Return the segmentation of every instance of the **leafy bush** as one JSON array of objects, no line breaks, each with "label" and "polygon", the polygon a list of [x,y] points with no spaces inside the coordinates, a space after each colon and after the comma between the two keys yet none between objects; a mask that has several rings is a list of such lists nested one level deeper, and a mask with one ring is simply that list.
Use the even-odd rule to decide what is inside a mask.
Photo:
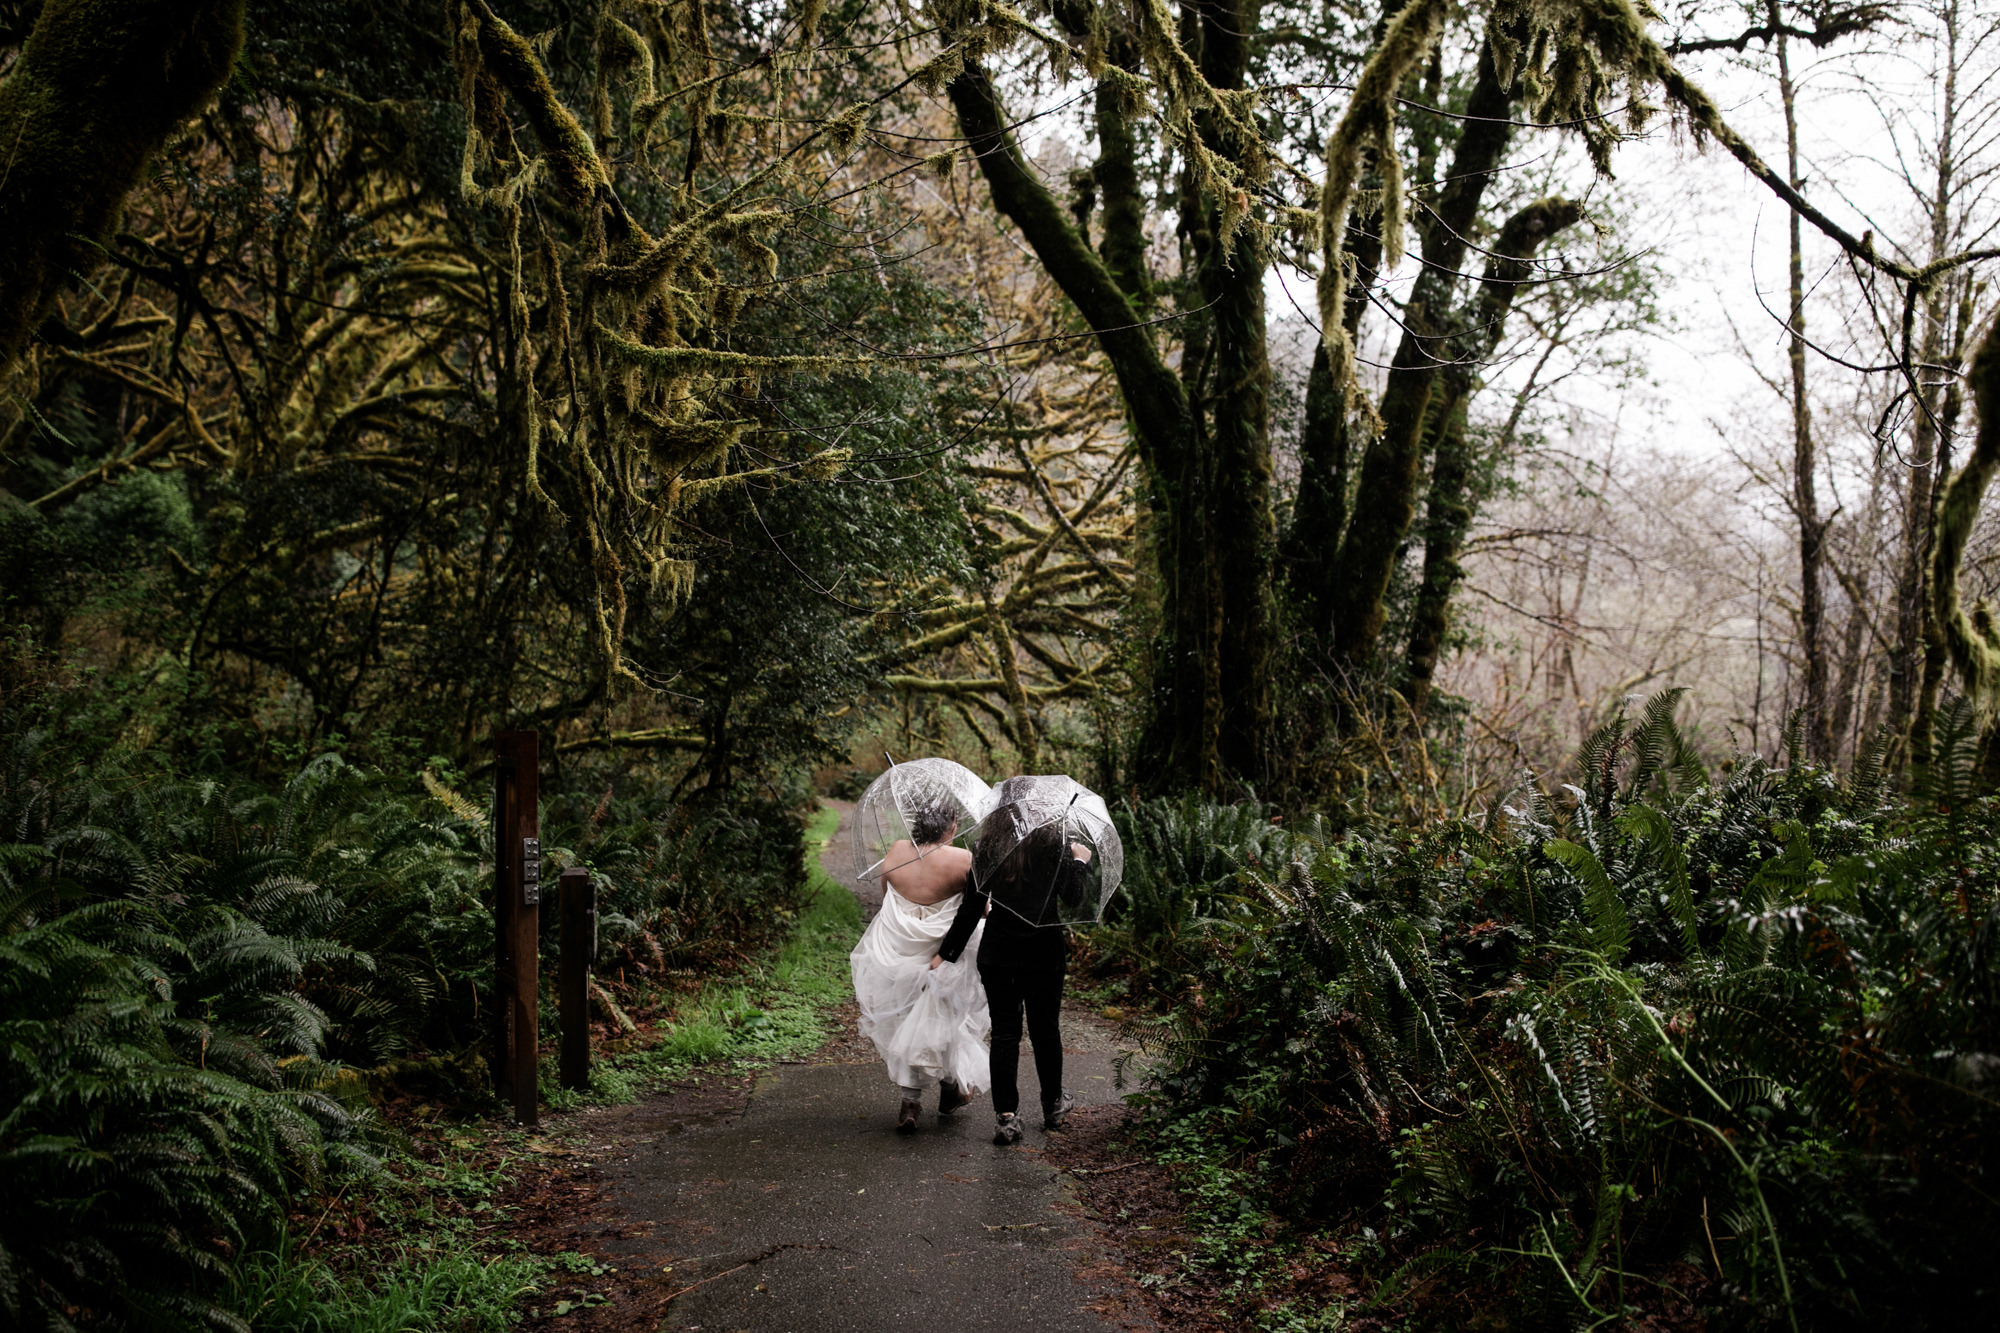
[{"label": "leafy bush", "polygon": [[[283,1203],[330,1172],[366,1165],[359,1085],[339,1063],[404,1067],[410,1057],[464,1053],[482,1047],[481,1001],[491,967],[490,840],[483,811],[432,777],[428,794],[408,795],[330,755],[313,761],[280,789],[101,765],[89,776],[70,770],[36,733],[15,734],[0,775],[0,1188],[13,1202],[0,1219],[0,1313],[8,1327],[238,1327],[228,1286],[238,1255],[283,1253]],[[649,812],[644,795],[573,823],[574,843],[599,861],[609,887],[608,952],[664,970],[715,964],[783,927],[798,902],[802,875],[798,821],[775,807]],[[340,1315],[341,1326],[370,1327],[436,1287],[433,1273]],[[490,1327],[496,1315],[479,1302],[450,1308],[442,1326]],[[273,1300],[306,1301],[318,1277],[286,1276]],[[560,794],[550,803],[552,826],[578,805]]]},{"label": "leafy bush", "polygon": [[[1276,1203],[1303,1220],[1366,1216],[1387,1237],[1394,1262],[1465,1267],[1524,1323],[1592,1321],[1634,1311],[1677,1264],[1707,1276],[1713,1303],[1752,1323],[1823,1327],[1880,1322],[1892,1307],[1902,1327],[1939,1327],[1989,1294],[1994,1279],[1977,1252],[1996,1229],[1993,1093],[2000,1049],[2000,897],[1993,873],[2000,803],[1967,796],[1970,745],[1950,746],[1923,808],[1886,811],[1870,772],[1846,787],[1795,760],[1781,771],[1752,758],[1712,782],[1678,737],[1672,692],[1594,735],[1578,759],[1585,781],[1558,804],[1528,784],[1482,821],[1437,825],[1415,834],[1295,840],[1281,869],[1255,838],[1200,858],[1141,837],[1130,843],[1137,883],[1187,867],[1239,864],[1240,910],[1182,917],[1149,909],[1160,990],[1180,992],[1157,1099],[1170,1119],[1196,1117],[1240,1150]],[[1208,829],[1249,831],[1218,813],[1201,816]]]},{"label": "leafy bush", "polygon": [[599,973],[608,977],[624,971],[633,979],[687,976],[742,962],[748,952],[782,933],[795,916],[805,892],[804,845],[796,813],[774,802],[670,805],[662,792],[637,784],[622,797],[608,786],[594,804],[582,793],[561,794],[543,802],[544,853],[557,863],[588,865],[599,878]]},{"label": "leafy bush", "polygon": [[10,840],[0,857],[0,1032],[9,1055],[0,1078],[0,1184],[17,1202],[0,1225],[0,1308],[19,1323],[173,1326],[230,1323],[215,1303],[231,1257],[278,1234],[283,1199],[333,1168],[362,1164],[355,1115],[332,1094],[339,1080],[327,1054],[377,1059],[456,1034],[449,991],[469,978],[487,932],[475,885],[478,849],[466,828],[424,817],[333,757],[317,760],[277,795],[207,780],[62,775],[30,734],[18,738],[0,782],[0,822]]},{"label": "leafy bush", "polygon": [[1260,868],[1284,864],[1293,840],[1257,802],[1222,807],[1191,797],[1130,804],[1115,811],[1113,816],[1128,854],[1122,889],[1109,906],[1106,927],[1094,933],[1097,947],[1145,967],[1154,967],[1176,954],[1183,936],[1193,924],[1238,910],[1241,893],[1254,882],[1250,877]]}]

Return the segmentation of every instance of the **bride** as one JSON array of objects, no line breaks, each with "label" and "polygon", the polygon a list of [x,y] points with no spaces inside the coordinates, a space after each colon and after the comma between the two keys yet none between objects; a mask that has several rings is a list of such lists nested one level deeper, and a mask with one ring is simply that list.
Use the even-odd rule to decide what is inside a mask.
[{"label": "bride", "polygon": [[911,1134],[917,1129],[922,1089],[940,1084],[938,1111],[944,1115],[969,1103],[990,1082],[987,1042],[991,1024],[985,995],[975,965],[984,923],[976,925],[960,961],[931,970],[930,961],[965,900],[973,859],[968,851],[949,844],[957,834],[956,813],[940,803],[918,811],[908,820],[911,838],[895,842],[882,861],[885,890],[880,909],[849,958],[860,1014],[860,1032],[873,1041],[901,1095],[897,1132]]}]

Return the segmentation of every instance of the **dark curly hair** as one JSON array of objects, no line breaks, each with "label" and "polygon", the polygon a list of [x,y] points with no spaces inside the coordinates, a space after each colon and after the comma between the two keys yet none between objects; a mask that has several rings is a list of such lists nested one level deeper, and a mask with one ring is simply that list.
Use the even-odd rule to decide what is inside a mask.
[{"label": "dark curly hair", "polygon": [[994,881],[1015,884],[1045,884],[1054,881],[1068,850],[1058,827],[1045,825],[1030,830],[1015,843],[1015,830],[1009,821],[995,819],[983,832],[978,857],[993,868]]}]

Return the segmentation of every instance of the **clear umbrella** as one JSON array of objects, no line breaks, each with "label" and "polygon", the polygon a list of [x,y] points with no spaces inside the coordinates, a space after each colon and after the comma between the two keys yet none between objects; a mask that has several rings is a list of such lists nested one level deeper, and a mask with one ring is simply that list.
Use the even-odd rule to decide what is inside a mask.
[{"label": "clear umbrella", "polygon": [[[966,845],[990,801],[991,789],[978,776],[955,762],[938,758],[925,758],[892,765],[865,792],[856,806],[853,823],[854,874],[858,880],[872,880],[943,845]],[[898,863],[885,864],[894,852]],[[898,853],[898,844],[909,844]]]},{"label": "clear umbrella", "polygon": [[1123,847],[1103,799],[1067,776],[1023,776],[1007,779],[997,787],[973,841],[974,879],[981,891],[990,895],[993,902],[1035,925],[1096,923],[1123,876]]}]

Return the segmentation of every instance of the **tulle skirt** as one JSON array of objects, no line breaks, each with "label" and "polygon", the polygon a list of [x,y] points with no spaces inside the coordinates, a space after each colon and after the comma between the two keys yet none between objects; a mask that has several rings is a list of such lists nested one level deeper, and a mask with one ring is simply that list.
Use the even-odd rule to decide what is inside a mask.
[{"label": "tulle skirt", "polygon": [[881,907],[849,959],[860,1012],[860,1032],[871,1040],[886,1064],[890,1081],[901,1087],[926,1087],[953,1080],[967,1093],[982,1091],[991,1084],[987,1044],[992,1023],[976,962],[985,922],[976,927],[959,961],[927,967],[964,900],[962,895],[931,906],[913,905],[886,885]]}]

